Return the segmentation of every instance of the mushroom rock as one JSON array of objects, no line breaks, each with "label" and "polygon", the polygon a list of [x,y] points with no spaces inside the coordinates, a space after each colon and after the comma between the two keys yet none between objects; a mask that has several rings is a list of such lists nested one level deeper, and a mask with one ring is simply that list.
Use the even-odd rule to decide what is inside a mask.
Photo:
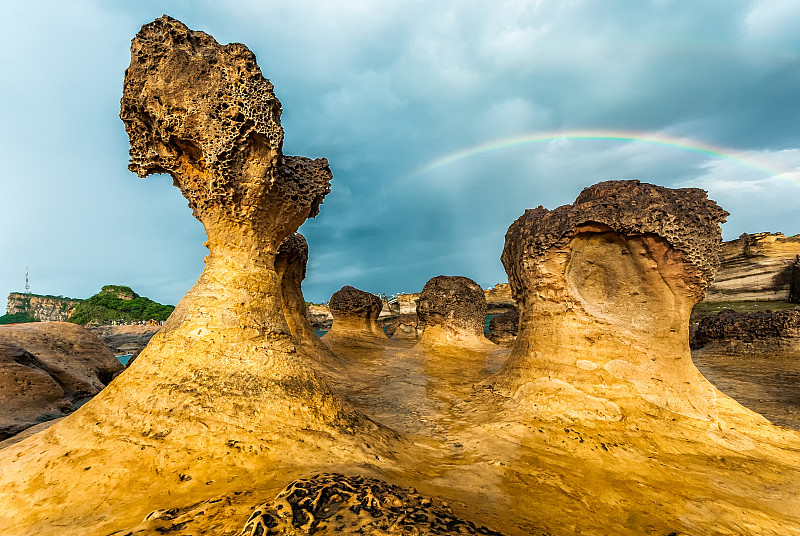
[{"label": "mushroom rock", "polygon": [[496,344],[506,347],[512,346],[517,336],[519,320],[519,311],[516,309],[511,309],[490,319],[489,324],[489,328],[490,332],[489,339]]},{"label": "mushroom rock", "polygon": [[694,304],[701,300],[715,273],[721,236],[719,225],[728,215],[700,189],[670,189],[636,181],[606,181],[584,189],[575,202],[550,211],[541,207],[526,211],[507,231],[502,260],[520,310],[519,333],[510,357],[499,374],[498,384],[543,413],[567,418],[617,420],[638,411],[653,412],[652,405],[671,414],[711,421],[717,419],[717,392],[692,364],[689,348],[689,315]]},{"label": "mushroom rock", "polygon": [[389,456],[383,452],[395,438],[336,398],[298,352],[283,312],[281,282],[274,263],[281,243],[307,218],[316,216],[332,177],[326,160],[282,156],[281,105],[257,65],[255,57],[243,44],[220,45],[208,34],[192,31],[175,19],[164,16],[144,26],[131,43],[131,66],[126,70],[120,114],[130,138],[130,169],[142,177],[155,173],[169,173],[207,232],[209,253],[201,277],[134,363],[86,405],[45,431],[0,451],[0,527],[16,526],[17,534],[108,533],[136,522],[155,507],[167,508],[231,489],[237,481],[270,480],[270,475],[346,462],[374,466]]},{"label": "mushroom rock", "polygon": [[440,275],[429,280],[425,285],[420,295],[417,307],[417,313],[422,330],[421,342],[426,345],[469,346],[473,347],[496,348],[484,335],[484,329],[486,314],[486,300],[483,289],[471,279],[461,276],[446,276]]},{"label": "mushroom rock", "polygon": [[419,339],[419,321],[417,315],[404,313],[397,316],[389,320],[386,325],[386,333],[392,340],[407,340],[411,341]]},{"label": "mushroom rock", "polygon": [[305,277],[308,258],[308,245],[304,236],[299,233],[294,233],[283,240],[279,248],[275,261],[275,268],[281,282],[281,292],[283,312],[292,336],[300,354],[314,358],[308,360],[309,365],[327,374],[341,365],[341,359],[335,355],[331,351],[320,339],[315,333],[309,321],[306,303],[302,293],[302,282]]},{"label": "mushroom rock", "polygon": [[336,346],[366,347],[364,348],[390,346],[390,341],[377,321],[383,306],[382,300],[378,296],[355,288],[351,286],[345,286],[332,295],[329,304],[330,311],[333,317],[333,323],[331,328],[321,339],[336,351]]},{"label": "mushroom rock", "polygon": [[800,307],[790,310],[741,313],[729,310],[722,311],[716,315],[706,316],[700,320],[693,341],[695,347],[701,348],[704,353],[718,353],[733,356],[753,356],[768,355],[774,357],[800,357]]}]

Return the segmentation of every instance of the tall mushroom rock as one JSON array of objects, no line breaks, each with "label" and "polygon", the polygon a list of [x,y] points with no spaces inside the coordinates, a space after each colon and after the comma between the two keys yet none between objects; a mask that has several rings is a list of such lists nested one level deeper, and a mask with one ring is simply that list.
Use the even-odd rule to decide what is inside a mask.
[{"label": "tall mushroom rock", "polygon": [[481,287],[471,279],[461,276],[448,276],[440,275],[429,280],[421,292],[417,307],[417,314],[423,329],[421,340],[423,344],[496,347],[484,337],[484,328],[487,308],[485,294]]},{"label": "tall mushroom rock", "polygon": [[242,44],[221,45],[205,33],[192,31],[177,20],[164,16],[144,26],[131,43],[131,64],[126,73],[120,114],[130,138],[131,169],[141,176],[168,172],[207,231],[209,253],[200,278],[130,368],[76,412],[45,431],[0,452],[0,527],[16,527],[14,534],[108,533],[141,519],[151,511],[229,491],[240,483],[340,463],[376,464],[385,437],[395,438],[336,398],[298,352],[283,312],[281,282],[274,265],[279,246],[305,219],[316,215],[332,179],[327,161],[281,155],[280,102],[257,66],[254,55]]},{"label": "tall mushroom rock", "polygon": [[663,411],[705,421],[717,419],[717,390],[697,371],[690,358],[688,320],[693,305],[701,300],[718,267],[718,249],[721,239],[719,224],[729,215],[699,189],[671,189],[633,181],[606,181],[584,189],[575,202],[550,211],[541,207],[527,211],[508,229],[502,259],[521,314],[518,336],[509,359],[498,375],[498,385],[544,415],[617,421],[637,411],[648,413]]},{"label": "tall mushroom rock", "polygon": [[313,368],[317,368],[321,373],[330,374],[342,364],[340,358],[332,353],[330,349],[318,338],[308,319],[307,308],[302,292],[302,282],[305,277],[309,252],[307,241],[301,233],[295,233],[282,241],[275,259],[275,268],[281,281],[281,292],[283,312],[294,341],[301,355],[308,357],[308,362]]}]

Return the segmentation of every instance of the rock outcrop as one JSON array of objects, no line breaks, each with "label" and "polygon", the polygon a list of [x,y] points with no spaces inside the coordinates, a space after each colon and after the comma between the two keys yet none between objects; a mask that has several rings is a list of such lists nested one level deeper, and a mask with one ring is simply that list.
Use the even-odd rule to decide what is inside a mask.
[{"label": "rock outcrop", "polygon": [[416,315],[416,311],[418,302],[420,295],[419,293],[412,293],[410,294],[401,294],[396,297],[398,308],[398,314],[412,314]]},{"label": "rock outcrop", "polygon": [[511,309],[490,319],[489,324],[489,328],[490,332],[489,339],[496,344],[506,347],[511,347],[516,339],[518,331],[519,317],[519,311],[516,309]]},{"label": "rock outcrop", "polygon": [[281,281],[273,265],[281,243],[307,218],[316,216],[329,187],[331,173],[326,160],[282,155],[281,107],[270,82],[263,77],[252,52],[240,44],[219,45],[209,34],[191,31],[177,20],[164,16],[144,26],[131,43],[131,66],[126,70],[120,114],[130,139],[130,169],[142,177],[155,173],[169,173],[207,233],[208,254],[202,275],[134,363],[88,404],[47,430],[0,452],[0,527],[17,526],[19,534],[64,533],[64,526],[78,527],[83,534],[108,533],[142,520],[142,513],[229,489],[233,482],[268,470],[280,473],[298,465],[323,468],[339,460],[374,465],[387,457],[384,447],[395,438],[336,398],[298,352],[283,312]]},{"label": "rock outcrop", "polygon": [[792,265],[792,270],[789,299],[789,302],[794,303],[800,303],[800,255],[798,255]]},{"label": "rock outcrop", "polygon": [[124,367],[104,345],[101,341],[83,327],[63,322],[37,322],[0,327],[0,439],[4,439],[40,422],[59,417],[71,412],[81,403],[100,392]]},{"label": "rock outcrop", "polygon": [[800,307],[789,310],[742,313],[728,310],[701,319],[692,341],[694,348],[702,348],[705,352],[720,353],[733,356],[763,355],[789,357],[800,357]]},{"label": "rock outcrop", "polygon": [[483,289],[471,279],[461,276],[446,276],[440,275],[429,280],[425,285],[418,301],[417,314],[422,330],[421,340],[423,344],[467,346],[494,346],[484,336],[484,328],[486,316],[486,301]]},{"label": "rock outcrop", "polygon": [[513,297],[510,285],[507,283],[499,283],[484,291],[487,305],[487,313],[492,314],[497,313],[516,308],[516,303]]},{"label": "rock outcrop", "polygon": [[386,325],[386,335],[392,339],[397,340],[418,340],[421,330],[419,324],[419,320],[416,314],[401,314],[389,320]]},{"label": "rock outcrop", "polygon": [[302,293],[302,282],[306,275],[308,256],[308,245],[304,236],[299,233],[295,233],[285,239],[281,244],[275,259],[275,269],[281,281],[281,292],[283,312],[298,351],[302,356],[311,357],[308,361],[309,365],[324,373],[328,373],[340,364],[340,360],[317,336],[309,321],[306,303]]},{"label": "rock outcrop", "polygon": [[10,315],[12,314],[25,313],[35,319],[43,322],[52,321],[66,321],[74,311],[75,307],[82,300],[53,296],[49,296],[21,293],[10,293],[8,296],[6,314]]},{"label": "rock outcrop", "polygon": [[788,300],[790,292],[793,262],[800,253],[800,236],[787,237],[780,233],[742,234],[738,239],[722,243],[720,258],[721,263],[713,283],[706,293],[705,301],[762,300]]},{"label": "rock outcrop", "polygon": [[134,324],[130,325],[97,326],[88,328],[90,332],[97,336],[115,355],[139,352],[145,348],[151,339],[161,328],[161,326],[139,325]]},{"label": "rock outcrop", "polygon": [[632,412],[651,411],[651,405],[671,414],[712,421],[717,419],[716,392],[691,363],[688,324],[691,309],[711,283],[718,264],[719,224],[728,215],[699,189],[673,190],[635,181],[607,181],[584,189],[575,202],[550,211],[541,207],[527,211],[508,229],[502,260],[520,310],[519,335],[499,380],[515,397],[531,402],[548,400],[538,406],[544,414],[566,418],[619,420]]},{"label": "rock outcrop", "polygon": [[361,347],[386,346],[390,342],[384,331],[377,322],[383,306],[381,298],[375,295],[355,288],[351,286],[345,286],[332,295],[329,304],[330,311],[333,316],[333,326],[321,339],[338,354],[336,347],[341,346]]}]

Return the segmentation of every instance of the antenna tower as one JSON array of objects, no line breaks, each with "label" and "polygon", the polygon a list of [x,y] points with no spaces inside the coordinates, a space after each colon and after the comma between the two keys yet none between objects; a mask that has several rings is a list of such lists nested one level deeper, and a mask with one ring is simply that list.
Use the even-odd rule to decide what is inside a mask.
[{"label": "antenna tower", "polygon": [[30,290],[29,279],[28,268],[26,265],[26,274],[25,293],[27,294],[31,294]]}]

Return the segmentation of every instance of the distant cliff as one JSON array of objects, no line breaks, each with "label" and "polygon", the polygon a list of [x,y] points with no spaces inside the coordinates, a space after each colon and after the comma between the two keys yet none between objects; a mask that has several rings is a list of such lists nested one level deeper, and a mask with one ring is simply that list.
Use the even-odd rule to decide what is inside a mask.
[{"label": "distant cliff", "polygon": [[721,264],[713,284],[708,291],[704,301],[759,300],[788,300],[792,283],[793,265],[800,251],[800,236],[787,237],[780,233],[759,233],[757,234],[744,234],[737,239],[723,243],[720,256]]},{"label": "distant cliff", "polygon": [[6,312],[7,315],[26,315],[34,320],[43,321],[66,321],[73,313],[77,305],[81,300],[56,296],[19,293],[9,293]]}]

